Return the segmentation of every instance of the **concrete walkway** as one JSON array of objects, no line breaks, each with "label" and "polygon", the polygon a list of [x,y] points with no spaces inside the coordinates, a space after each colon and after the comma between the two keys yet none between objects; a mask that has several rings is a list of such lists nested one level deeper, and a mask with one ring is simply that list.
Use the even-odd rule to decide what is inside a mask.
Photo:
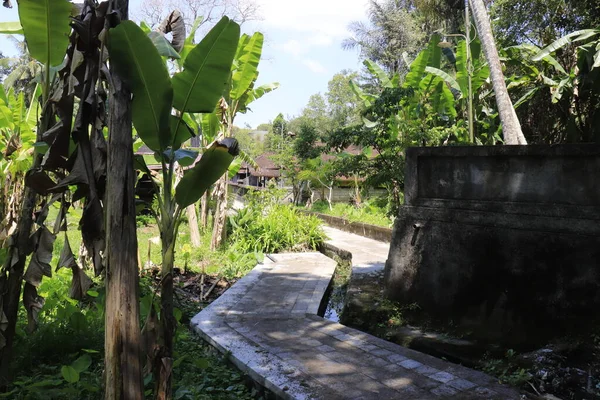
[{"label": "concrete walkway", "polygon": [[[498,384],[490,376],[394,344],[316,316],[324,294],[336,267],[335,262],[319,253],[272,254],[273,260],[266,259],[192,320],[192,327],[206,340],[221,351],[228,354],[233,363],[281,399],[325,399],[329,400],[354,399],[519,399],[518,393],[512,389]],[[327,228],[331,245],[349,246],[358,264],[367,269],[382,263],[381,253],[387,245],[365,239]]]}]

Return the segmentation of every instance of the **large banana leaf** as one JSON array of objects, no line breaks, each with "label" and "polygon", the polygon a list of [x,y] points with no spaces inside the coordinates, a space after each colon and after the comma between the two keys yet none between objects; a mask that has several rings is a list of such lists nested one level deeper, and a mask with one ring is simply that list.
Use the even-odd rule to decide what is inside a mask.
[{"label": "large banana leaf", "polygon": [[220,128],[220,124],[219,119],[215,112],[209,113],[202,114],[201,119],[201,124],[202,132],[204,143],[211,142],[215,140],[218,134]]},{"label": "large banana leaf", "polygon": [[198,17],[193,23],[189,34],[185,40],[184,45],[180,52],[181,58],[177,61],[180,67],[182,67],[186,57],[189,53],[194,47],[194,41],[196,33],[203,21],[203,17]]},{"label": "large banana leaf", "polygon": [[390,88],[395,87],[386,72],[374,62],[369,59],[364,59],[363,64],[365,65],[372,75],[376,77],[384,88]]},{"label": "large banana leaf", "polygon": [[455,107],[455,102],[454,97],[452,93],[448,88],[444,80],[440,76],[435,76],[432,82],[435,88],[432,94],[432,100],[433,106],[436,112],[441,115],[449,115],[456,118],[457,113]]},{"label": "large banana leaf", "polygon": [[165,37],[161,32],[153,31],[148,33],[148,36],[151,40],[157,49],[159,54],[162,56],[169,57],[175,59],[181,58],[179,53],[175,50],[171,44]]},{"label": "large banana leaf", "polygon": [[184,63],[184,70],[173,77],[172,81],[174,92],[174,107],[183,112],[195,112],[199,113],[212,112],[218,100],[222,95],[230,75],[231,65],[237,48],[240,31],[239,25],[227,17],[223,17],[220,22],[215,25],[202,41],[186,56]]},{"label": "large banana leaf", "polygon": [[365,93],[354,81],[350,80],[349,83],[351,89],[358,98],[362,100],[366,107],[370,107],[376,99],[376,97],[370,94]]},{"label": "large banana leaf", "polygon": [[21,24],[18,22],[1,22],[0,25],[0,34],[23,34],[23,30]]},{"label": "large banana leaf", "polygon": [[242,97],[239,101],[237,108],[237,112],[241,113],[245,113],[249,109],[248,105],[255,101],[259,99],[266,94],[278,88],[280,83],[274,82],[272,83],[262,85],[257,88],[250,88]]},{"label": "large banana leaf", "polygon": [[264,39],[263,33],[255,32],[246,42],[246,39],[241,39],[246,43],[236,56],[237,66],[236,70],[232,73],[232,89],[230,92],[230,99],[240,99],[251,86],[256,79],[258,74],[258,66],[260,61]]},{"label": "large banana leaf", "polygon": [[30,56],[44,65],[57,66],[62,63],[69,40],[69,34],[71,30],[69,18],[72,10],[72,4],[67,0],[20,0],[18,3],[19,16]]},{"label": "large banana leaf", "polygon": [[543,49],[534,56],[532,57],[532,61],[538,61],[567,45],[573,42],[584,40],[594,36],[600,34],[600,29],[585,29],[570,33],[558,39]]},{"label": "large banana leaf", "polygon": [[8,98],[5,93],[2,84],[0,84],[0,130],[5,129],[10,129],[10,130],[14,129],[13,119],[12,114],[9,107]]},{"label": "large banana leaf", "polygon": [[426,49],[420,52],[414,61],[410,65],[410,70],[407,74],[404,83],[404,87],[418,88],[425,72],[426,67],[429,66],[439,68],[441,57],[441,50],[438,46],[440,39],[439,35],[433,34],[431,39]]},{"label": "large banana leaf", "polygon": [[239,147],[237,141],[232,138],[227,138],[223,140],[214,142],[203,154],[199,162],[192,168],[185,173],[176,188],[175,199],[178,204],[182,209],[198,201],[210,186],[216,182],[228,169],[235,156],[239,154]]},{"label": "large banana leaf", "polygon": [[437,76],[445,81],[452,88],[462,93],[461,87],[460,86],[458,82],[451,76],[445,72],[437,68],[427,66],[425,70],[425,71],[434,75]]},{"label": "large banana leaf", "polygon": [[125,21],[109,31],[107,47],[110,55],[110,62],[114,65],[118,72],[127,82],[133,94],[132,112],[133,123],[140,137],[149,148],[155,151],[160,151],[170,146],[173,140],[173,136],[170,126],[170,115],[172,106],[173,90],[168,72],[156,48],[150,39],[141,28],[131,21]]},{"label": "large banana leaf", "polygon": [[[509,47],[504,50],[514,49],[528,53],[530,55],[536,55],[540,52],[540,48],[536,46],[531,44],[524,43],[519,45]],[[567,73],[563,66],[559,64],[557,60],[549,54],[540,59],[546,62],[552,66],[558,71],[567,76]],[[529,58],[529,56],[526,57]]]}]

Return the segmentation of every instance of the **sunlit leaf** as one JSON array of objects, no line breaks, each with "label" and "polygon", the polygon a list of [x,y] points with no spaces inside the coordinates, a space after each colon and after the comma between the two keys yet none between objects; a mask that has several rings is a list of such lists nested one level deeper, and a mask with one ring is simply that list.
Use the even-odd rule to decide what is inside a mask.
[{"label": "sunlit leaf", "polygon": [[239,147],[237,141],[232,138],[225,138],[224,140],[215,142],[203,153],[199,162],[192,168],[186,172],[176,188],[175,199],[178,204],[182,209],[198,201],[205,191],[219,179],[227,170],[234,158],[239,152]]},{"label": "sunlit leaf", "polygon": [[173,90],[168,72],[156,48],[148,36],[133,21],[124,21],[109,31],[108,38],[108,48],[111,62],[128,83],[133,93],[132,111],[133,115],[133,123],[139,136],[150,149],[157,151],[168,148],[173,140],[170,127],[170,118],[173,94]]},{"label": "sunlit leaf", "polygon": [[75,383],[79,381],[80,377],[78,372],[71,366],[66,366],[66,365],[61,367],[61,374],[64,380],[69,383]]},{"label": "sunlit leaf", "polygon": [[69,39],[69,34],[71,30],[70,23],[70,18],[72,7],[71,3],[67,0],[21,0],[18,4],[19,17],[23,30],[29,53],[31,57],[37,60],[44,65],[57,66],[61,64],[64,58]]},{"label": "sunlit leaf", "polygon": [[231,66],[238,42],[240,29],[238,24],[224,16],[209,32],[205,37],[187,56],[184,63],[184,70],[173,77],[174,101],[174,107],[183,112],[209,113],[214,110],[217,102],[222,95],[230,74]]}]

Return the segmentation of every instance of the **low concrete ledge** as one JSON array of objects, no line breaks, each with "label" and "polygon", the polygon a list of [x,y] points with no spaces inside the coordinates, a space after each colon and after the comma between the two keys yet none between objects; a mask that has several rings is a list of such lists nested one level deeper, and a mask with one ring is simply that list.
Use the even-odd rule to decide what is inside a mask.
[{"label": "low concrete ledge", "polygon": [[379,241],[390,243],[392,234],[392,229],[359,222],[352,222],[345,219],[307,210],[301,210],[302,213],[315,216],[322,220],[329,225],[335,228]]}]

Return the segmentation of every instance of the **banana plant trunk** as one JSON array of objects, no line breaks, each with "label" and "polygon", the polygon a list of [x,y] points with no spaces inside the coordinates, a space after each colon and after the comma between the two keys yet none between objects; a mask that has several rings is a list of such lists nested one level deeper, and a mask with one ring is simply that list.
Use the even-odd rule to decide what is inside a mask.
[{"label": "banana plant trunk", "polygon": [[158,353],[154,360],[153,372],[156,382],[155,398],[158,400],[170,400],[172,396],[173,345],[173,341],[175,330],[175,322],[173,314],[173,280],[174,252],[176,236],[175,232],[177,231],[172,222],[169,218],[165,218],[163,228],[161,233],[162,247],[161,288],[161,311],[160,315],[161,335]]},{"label": "banana plant trunk", "polygon": [[214,216],[213,227],[213,231],[211,243],[211,249],[215,250],[224,242],[226,232],[225,222],[226,224],[227,202],[227,174],[225,174],[218,182],[215,189],[217,203]]},{"label": "banana plant trunk", "polygon": [[491,78],[495,95],[500,118],[502,123],[503,135],[505,144],[514,145],[523,144],[527,144],[526,140],[522,132],[520,124],[507,90],[501,65],[494,39],[488,14],[483,0],[468,0],[473,10],[473,15],[485,55],[489,65]]},{"label": "banana plant trunk", "polygon": [[201,226],[203,231],[207,231],[206,230],[208,226],[209,204],[209,191],[207,190],[205,194],[202,196],[201,201]]},{"label": "banana plant trunk", "polygon": [[[113,89],[111,93],[107,167],[106,212],[106,237],[107,260],[106,265],[105,370],[104,375],[106,400],[118,400],[123,399],[142,400],[144,396],[142,369],[142,346],[139,307],[139,276],[137,258],[137,243],[135,197],[135,174],[133,163],[131,94],[116,71],[111,67]],[[128,0],[114,1],[113,6],[127,19]]]},{"label": "banana plant trunk", "polygon": [[200,233],[198,224],[198,220],[195,205],[194,203],[186,208],[186,212],[188,220],[188,224],[190,231],[190,237],[192,245],[197,248],[201,245]]}]

